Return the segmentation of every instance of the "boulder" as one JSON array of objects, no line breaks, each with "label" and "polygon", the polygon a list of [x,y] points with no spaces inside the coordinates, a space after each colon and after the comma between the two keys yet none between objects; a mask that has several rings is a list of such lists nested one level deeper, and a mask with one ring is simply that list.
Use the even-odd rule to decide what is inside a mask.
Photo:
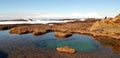
[{"label": "boulder", "polygon": [[56,37],[60,38],[64,38],[72,36],[72,33],[60,32],[54,32]]},{"label": "boulder", "polygon": [[73,54],[75,53],[75,49],[69,47],[69,46],[65,46],[63,47],[59,47],[55,49],[59,52],[63,52]]}]

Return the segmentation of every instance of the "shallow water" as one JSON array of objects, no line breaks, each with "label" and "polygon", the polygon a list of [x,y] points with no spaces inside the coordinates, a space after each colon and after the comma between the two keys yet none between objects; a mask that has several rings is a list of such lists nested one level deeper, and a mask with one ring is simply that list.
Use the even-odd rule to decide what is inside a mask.
[{"label": "shallow water", "polygon": [[[37,36],[35,36],[31,34],[25,34],[21,35],[13,34],[9,34],[9,31],[7,30],[3,30],[5,31],[0,31],[0,58],[2,57],[3,58],[31,58],[29,57],[34,58],[38,58],[36,57],[41,58],[39,57],[44,58],[71,58],[69,57],[76,58],[81,58],[79,57],[86,58],[101,58],[99,57],[104,58],[120,58],[120,54],[113,53],[115,52],[109,47],[103,46],[100,42],[93,39],[93,37],[84,35],[77,34],[73,34],[71,37],[65,38],[58,38],[54,36],[54,32],[47,33],[43,35]],[[55,49],[55,48],[59,47],[63,47],[61,46],[68,46],[75,49],[77,52],[76,54],[68,56],[66,54],[62,53],[59,54]]]}]

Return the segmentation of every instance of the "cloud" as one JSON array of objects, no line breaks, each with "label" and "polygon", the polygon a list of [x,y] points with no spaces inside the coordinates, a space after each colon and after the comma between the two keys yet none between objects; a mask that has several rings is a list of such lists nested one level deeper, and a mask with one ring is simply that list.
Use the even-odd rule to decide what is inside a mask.
[{"label": "cloud", "polygon": [[83,14],[82,13],[74,12],[76,13],[68,14],[44,14],[35,16],[35,17],[40,18],[100,18],[101,16],[95,12]]},{"label": "cloud", "polygon": [[73,12],[72,17],[76,18],[75,17],[88,18],[97,18],[102,17],[95,12],[93,12],[91,13],[82,14],[80,13],[74,13]]},{"label": "cloud", "polygon": [[0,14],[0,19],[16,19],[21,18],[25,19],[36,18],[100,18],[101,16],[97,13],[96,12],[86,13],[83,14],[78,12],[74,12],[76,13],[66,14],[54,14],[56,13],[52,14],[17,14],[19,13],[15,14],[16,13],[12,14]]}]

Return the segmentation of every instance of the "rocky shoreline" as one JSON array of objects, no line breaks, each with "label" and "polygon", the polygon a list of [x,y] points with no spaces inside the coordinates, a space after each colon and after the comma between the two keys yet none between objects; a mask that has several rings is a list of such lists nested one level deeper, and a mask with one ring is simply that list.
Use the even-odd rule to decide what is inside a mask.
[{"label": "rocky shoreline", "polygon": [[[9,25],[0,25],[0,30],[9,30],[9,33],[12,34],[24,34],[31,33],[36,36],[44,34],[50,32],[54,32],[56,37],[63,38],[67,38],[65,37],[73,36],[71,35],[75,33],[89,35],[94,37],[95,39],[96,40],[102,42],[100,43],[106,46],[111,47],[114,51],[115,53],[119,54],[120,48],[120,39],[119,41],[120,37],[118,33],[116,36],[116,33],[103,33],[106,31],[101,30],[103,28],[100,27],[105,25],[100,25],[101,21],[104,22],[101,24],[105,24],[107,23],[102,21],[104,20],[86,20],[84,21],[77,21],[65,23],[57,23],[41,24],[25,24]],[[60,49],[56,49],[61,52],[71,53],[71,54],[76,52],[75,51],[74,49],[73,51],[73,49],[66,47],[68,48],[64,47],[66,48],[63,47],[60,47]],[[99,23],[97,26],[96,28],[96,23]],[[117,26],[118,27],[113,27],[115,28],[119,27]],[[102,28],[101,29],[99,29],[97,28]],[[72,50],[72,52],[70,51]]]},{"label": "rocky shoreline", "polygon": [[98,21],[96,21],[90,29],[90,32],[94,33],[92,34],[96,36],[96,35],[99,36],[104,36],[111,37],[116,39],[120,39],[120,14],[116,16],[113,18],[111,18],[107,17],[109,18],[106,17],[105,19]]},{"label": "rocky shoreline", "polygon": [[56,32],[71,33],[87,33],[89,28],[92,26],[95,21],[90,20],[92,21],[91,22],[89,21],[79,21],[64,23],[57,23],[43,24],[28,24],[14,25],[0,25],[1,30],[5,30],[8,29],[11,31],[8,33],[15,34],[21,34],[32,33],[34,35],[38,35],[43,34],[49,32]]},{"label": "rocky shoreline", "polygon": [[44,34],[48,32],[59,32],[66,33],[66,35],[64,33],[64,37],[68,36],[67,35],[68,34],[73,33],[77,33],[90,35],[95,36],[105,36],[110,37],[116,39],[120,39],[120,35],[119,37],[120,34],[113,32],[115,33],[104,33],[104,31],[101,32],[101,30],[97,30],[98,26],[95,31],[94,25],[98,22],[103,21],[101,20],[86,20],[84,21],[78,21],[63,23],[57,23],[43,24],[25,24],[11,25],[0,25],[0,30],[4,30],[9,29],[10,30],[9,33],[12,34],[21,34],[32,33],[34,35],[39,35]]}]

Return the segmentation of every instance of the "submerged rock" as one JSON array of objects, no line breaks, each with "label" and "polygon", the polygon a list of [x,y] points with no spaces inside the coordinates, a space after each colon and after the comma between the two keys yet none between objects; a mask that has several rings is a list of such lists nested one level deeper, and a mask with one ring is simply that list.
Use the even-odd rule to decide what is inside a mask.
[{"label": "submerged rock", "polygon": [[75,49],[71,48],[68,46],[63,46],[65,47],[60,47],[56,48],[57,51],[62,52],[73,54],[75,53]]}]

